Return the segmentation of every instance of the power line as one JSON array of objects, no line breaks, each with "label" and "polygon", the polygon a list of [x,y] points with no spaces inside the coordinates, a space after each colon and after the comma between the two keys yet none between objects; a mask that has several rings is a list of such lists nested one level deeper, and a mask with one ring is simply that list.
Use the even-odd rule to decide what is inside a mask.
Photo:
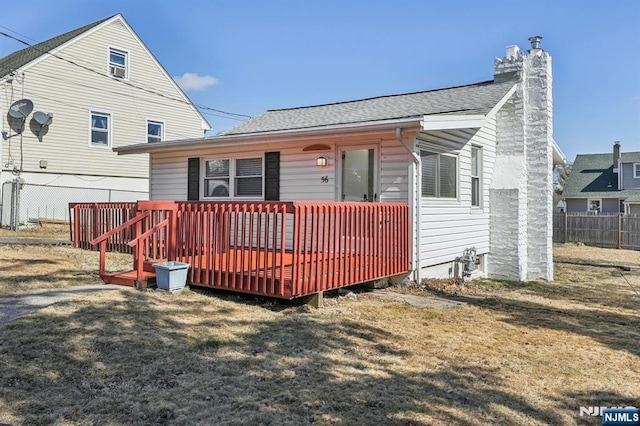
[{"label": "power line", "polygon": [[112,81],[116,81],[139,90],[162,97],[169,100],[181,102],[194,107],[200,110],[204,110],[226,115],[226,116],[235,117],[243,119],[249,119],[253,117],[243,114],[230,112],[194,103],[184,99],[176,98],[167,95],[124,80],[114,78],[109,75],[84,65],[78,63],[74,61],[55,54],[48,50],[44,50],[22,39],[0,31],[0,35],[18,42],[34,49],[43,54],[47,54],[70,64],[106,78]]},{"label": "power line", "polygon": [[[80,87],[98,90],[134,100],[145,100],[144,98],[134,95],[129,92],[120,92],[79,82],[75,80],[64,79],[59,76],[49,74],[31,70],[30,73],[42,78],[49,79],[58,82],[62,82]],[[201,113],[214,116],[221,118],[229,119],[239,121],[245,121],[245,120],[237,117],[220,115],[213,112],[207,111]],[[176,105],[167,103],[158,102],[156,104],[165,106],[169,108],[176,108]]]}]

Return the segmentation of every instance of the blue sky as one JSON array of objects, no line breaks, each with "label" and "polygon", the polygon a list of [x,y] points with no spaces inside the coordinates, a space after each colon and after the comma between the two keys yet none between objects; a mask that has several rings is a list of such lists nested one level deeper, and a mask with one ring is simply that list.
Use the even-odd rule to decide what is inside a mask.
[{"label": "blue sky", "polygon": [[[254,116],[267,109],[312,105],[467,84],[492,79],[493,58],[503,56],[506,46],[516,44],[526,51],[529,35],[543,35],[542,47],[553,56],[554,90],[554,130],[555,138],[571,161],[580,153],[610,152],[614,140],[620,140],[624,151],[640,151],[640,1],[634,0],[448,1],[372,0],[236,1],[232,0],[184,1],[109,0],[2,1],[1,30],[31,41],[40,41],[120,12],[172,76],[195,74],[206,79],[203,89],[187,91],[193,102],[221,110]],[[239,122],[216,115],[205,115],[216,131],[225,130]],[[0,36],[0,57],[23,47],[19,43]]]}]

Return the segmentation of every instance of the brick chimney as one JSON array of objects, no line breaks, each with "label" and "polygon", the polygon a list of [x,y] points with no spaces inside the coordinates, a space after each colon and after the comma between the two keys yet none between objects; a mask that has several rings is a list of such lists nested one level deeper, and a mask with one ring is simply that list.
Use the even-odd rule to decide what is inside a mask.
[{"label": "brick chimney", "polygon": [[552,179],[553,157],[553,120],[551,56],[540,47],[542,36],[529,37],[531,47],[525,54],[516,46],[507,46],[505,57],[494,59],[494,79],[496,83],[513,81],[515,92],[496,115],[496,158],[490,190],[490,257],[487,264],[489,277],[514,280],[553,279],[552,235],[553,225],[553,192]]},{"label": "brick chimney", "polygon": [[616,173],[618,172],[619,164],[621,157],[621,145],[619,141],[615,141],[614,145],[613,146],[613,172]]}]

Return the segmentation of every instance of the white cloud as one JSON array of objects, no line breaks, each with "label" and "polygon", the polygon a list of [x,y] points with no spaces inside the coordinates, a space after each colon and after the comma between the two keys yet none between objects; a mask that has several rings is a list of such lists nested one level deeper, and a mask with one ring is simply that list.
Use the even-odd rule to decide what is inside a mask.
[{"label": "white cloud", "polygon": [[196,73],[190,73],[186,72],[181,76],[174,76],[174,79],[179,86],[185,91],[201,91],[205,90],[214,85],[218,83],[218,81],[215,77],[209,76],[200,76]]}]

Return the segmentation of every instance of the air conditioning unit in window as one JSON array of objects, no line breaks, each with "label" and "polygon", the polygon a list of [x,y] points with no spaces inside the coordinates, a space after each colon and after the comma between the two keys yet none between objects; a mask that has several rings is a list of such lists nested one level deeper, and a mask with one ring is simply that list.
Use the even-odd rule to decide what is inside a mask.
[{"label": "air conditioning unit in window", "polygon": [[125,70],[126,69],[113,66],[111,66],[109,67],[110,73],[111,75],[118,78],[124,78],[125,76]]}]

